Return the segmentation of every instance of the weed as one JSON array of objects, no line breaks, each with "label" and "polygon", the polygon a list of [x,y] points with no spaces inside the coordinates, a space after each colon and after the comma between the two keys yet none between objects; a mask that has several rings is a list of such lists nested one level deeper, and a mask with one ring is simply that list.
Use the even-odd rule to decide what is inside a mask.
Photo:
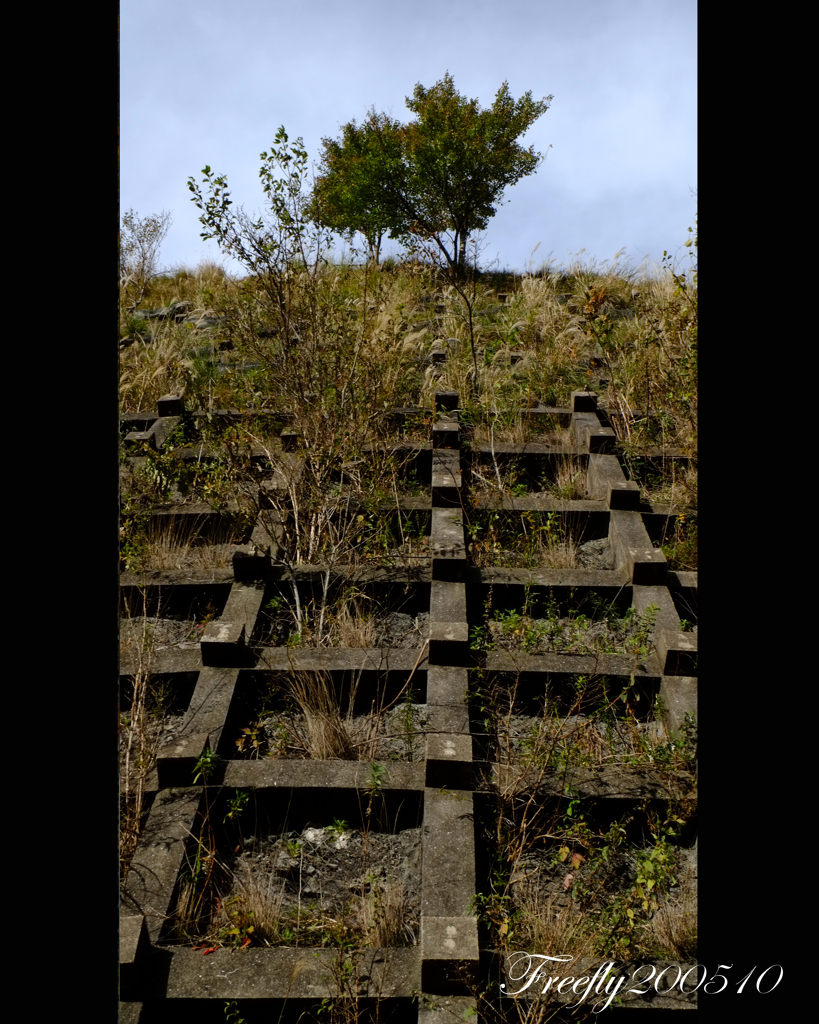
[{"label": "weed", "polygon": [[193,784],[195,785],[201,779],[206,786],[218,768],[220,758],[207,746],[195,764],[193,775]]},{"label": "weed", "polygon": [[225,1019],[231,1024],[247,1024],[244,1018],[239,1015],[238,1003],[235,1001],[226,1001],[224,1007]]},{"label": "weed", "polygon": [[233,797],[229,799],[228,807],[228,811],[223,821],[234,820],[238,820],[241,816],[246,808],[251,794],[248,791],[236,790]]},{"label": "weed", "polygon": [[349,827],[347,822],[340,819],[335,819],[332,825],[327,825],[327,832],[338,840],[341,839]]}]

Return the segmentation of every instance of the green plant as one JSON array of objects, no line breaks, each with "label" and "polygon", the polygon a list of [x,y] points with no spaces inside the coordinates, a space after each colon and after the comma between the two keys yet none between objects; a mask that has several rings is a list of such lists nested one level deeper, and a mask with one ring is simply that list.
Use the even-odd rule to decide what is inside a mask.
[{"label": "green plant", "polygon": [[340,819],[334,819],[333,825],[327,825],[327,830],[334,838],[339,839],[343,836],[345,832],[349,830],[349,826],[347,822]]},{"label": "green plant", "polygon": [[[342,143],[325,140],[324,174],[319,178],[318,200],[336,178],[348,186],[347,192],[337,185],[334,195],[347,198],[342,226],[355,230],[372,230],[366,217],[376,211],[375,224],[403,241],[422,234],[432,238],[450,266],[464,270],[466,242],[471,232],[484,229],[505,189],[535,170],[542,158],[533,148],[524,149],[515,142],[548,108],[552,97],[534,102],[530,91],[517,102],[510,96],[507,83],[502,84],[491,108],[482,110],[477,100],[468,100],[456,92],[452,76],[448,73],[428,90],[418,83],[406,107],[418,117],[405,127],[373,109],[360,129],[353,122],[346,127]],[[444,231],[452,231],[451,252],[444,241]]]},{"label": "green plant", "polygon": [[228,800],[228,811],[223,821],[236,820],[240,817],[246,808],[250,797],[250,792],[242,790],[235,790],[234,796]]},{"label": "green plant", "polygon": [[368,771],[366,791],[369,797],[371,798],[380,794],[387,774],[387,769],[382,765],[372,762]]},{"label": "green plant", "polygon": [[226,1001],[224,1007],[225,1019],[231,1024],[247,1024],[244,1018],[239,1015],[239,1011],[238,1002],[234,1001]]},{"label": "green plant", "polygon": [[242,734],[235,742],[239,753],[248,755],[252,758],[258,758],[265,741],[265,733],[262,721],[257,721],[242,729]]},{"label": "green plant", "polygon": [[193,775],[193,782],[194,786],[201,778],[206,786],[208,782],[213,776],[218,768],[220,760],[217,754],[211,750],[210,746],[207,746],[195,764]]}]

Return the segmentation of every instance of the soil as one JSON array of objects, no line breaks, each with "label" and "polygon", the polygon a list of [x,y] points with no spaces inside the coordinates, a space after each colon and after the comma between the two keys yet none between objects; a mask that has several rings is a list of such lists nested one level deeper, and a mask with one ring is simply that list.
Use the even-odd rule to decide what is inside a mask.
[{"label": "soil", "polygon": [[592,540],[578,546],[577,551],[577,562],[580,567],[591,569],[614,569],[614,555],[607,537],[596,540]]},{"label": "soil", "polygon": [[[572,848],[564,861],[557,859],[555,850],[533,850],[523,856],[513,871],[510,893],[515,908],[544,922],[555,922],[565,914],[572,920],[581,921],[591,911],[599,911],[619,897],[627,896],[634,886],[638,863],[633,851],[617,850],[611,856],[607,865],[599,866],[597,872],[593,872],[580,848]],[[674,885],[658,900],[659,906],[648,928],[649,944],[652,929],[658,939],[667,938],[670,920],[676,915],[680,923],[685,915],[695,928],[697,891],[697,853],[695,848],[678,850]],[[576,884],[579,892],[588,884],[594,894],[580,902],[573,899],[572,890]]]},{"label": "soil", "polygon": [[[352,636],[347,629],[341,637],[331,617],[325,620],[325,630],[330,632],[331,646],[406,649],[419,649],[429,637],[429,612],[421,612],[416,615],[396,613],[372,617],[373,628],[370,643],[362,644],[361,639],[366,635],[364,629],[357,631],[360,635]],[[268,646],[286,646],[294,633],[293,617],[279,612],[269,617],[270,626],[262,643]],[[325,646],[317,644],[309,631],[300,641],[306,646]]]},{"label": "soil", "polygon": [[416,565],[419,559],[426,559],[430,557],[429,536],[425,535],[419,538],[410,538],[406,542],[391,550],[387,554],[387,562],[401,566],[409,566]]},{"label": "soil", "polygon": [[173,648],[180,649],[195,649],[201,646],[199,640],[203,626],[194,620],[185,620],[149,616],[144,618],[120,618],[120,654],[124,653],[131,646],[141,646],[145,637],[150,643],[151,649],[157,651]]},{"label": "soil", "polygon": [[497,621],[489,621],[488,628],[493,644],[497,650],[518,651],[525,648],[526,653],[550,653],[554,652],[570,654],[606,653],[630,653],[639,642],[639,646],[650,643],[650,632],[648,641],[644,639],[645,627],[637,617],[627,624],[620,620],[586,621],[584,625],[573,617],[565,616],[552,619],[521,618],[520,623],[513,629],[507,624]]},{"label": "soil", "polygon": [[551,719],[521,715],[513,715],[503,719],[501,731],[499,756],[504,763],[513,760],[517,751],[523,755],[530,751],[533,740],[539,737],[539,748],[546,752],[550,746],[553,738],[559,737],[560,746],[575,746],[579,752],[599,761],[615,756],[632,754],[639,737],[655,742],[660,742],[663,735],[661,723],[655,722],[622,722],[610,726],[598,719],[580,715]]},{"label": "soil", "polygon": [[377,618],[375,622],[375,646],[402,649],[419,649],[429,637],[429,612],[422,612],[415,616],[404,613],[391,613],[383,617]]},{"label": "soil", "polygon": [[[360,760],[421,762],[425,757],[425,745],[423,733],[427,723],[427,704],[412,704],[412,736],[407,735],[407,711],[404,705],[397,706],[384,714],[375,736],[370,736],[368,719],[363,717],[341,719]],[[307,732],[305,715],[292,712],[271,716],[261,722],[264,736],[263,752],[279,757],[303,758],[310,756],[305,747]]]},{"label": "soil", "polygon": [[[613,551],[607,538],[603,538],[586,542],[576,547],[574,561],[577,567],[598,570],[611,570],[615,568]],[[499,550],[477,550],[478,564],[501,566],[512,568],[531,567],[532,558],[528,552],[507,548]],[[571,563],[566,559],[567,549],[562,545],[558,545],[554,550],[554,558],[550,558],[547,553],[540,563],[541,567],[548,567],[555,562],[559,568],[568,567]]]},{"label": "soil", "polygon": [[[403,893],[403,917],[393,944],[412,945],[418,942],[420,913],[421,827],[392,834],[371,831],[366,837],[361,831],[308,827],[302,832],[245,840],[245,848],[229,864],[234,881],[222,903],[244,896],[252,898],[262,892],[276,906],[278,917],[292,923],[301,918],[345,927],[353,937],[364,930],[364,901],[376,895],[375,889],[384,893],[388,882]],[[310,944],[310,931],[302,928],[299,932],[299,944]],[[316,944],[321,944],[320,927],[316,924]]]}]

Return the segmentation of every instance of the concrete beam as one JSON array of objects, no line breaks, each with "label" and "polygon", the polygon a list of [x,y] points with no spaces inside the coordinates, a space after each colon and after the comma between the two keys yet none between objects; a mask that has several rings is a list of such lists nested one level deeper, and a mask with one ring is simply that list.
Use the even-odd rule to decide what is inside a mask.
[{"label": "concrete beam", "polygon": [[463,579],[467,567],[463,515],[461,509],[432,508],[430,543],[432,554],[432,581],[441,580],[454,582]]},{"label": "concrete beam", "polygon": [[202,788],[163,789],[156,796],[123,886],[123,912],[132,916],[143,915],[150,942],[156,943],[165,922],[173,910],[172,902],[178,875],[183,863],[189,835],[193,830],[202,799]]},{"label": "concrete beam", "polygon": [[615,557],[616,568],[625,568],[635,585],[666,584],[667,563],[662,550],[654,548],[639,514],[611,509],[610,516],[609,538]]},{"label": "concrete beam", "polygon": [[660,685],[659,696],[665,710],[665,727],[670,733],[679,730],[684,723],[686,712],[697,717],[697,679],[693,677],[679,676],[664,676]]},{"label": "concrete beam", "polygon": [[248,647],[264,597],[264,584],[256,582],[245,583],[236,582],[233,586],[221,616],[206,626],[201,638],[202,665],[221,667],[231,666],[248,667],[255,664],[255,655]]},{"label": "concrete beam", "polygon": [[461,503],[460,493],[462,485],[462,476],[460,468],[460,453],[455,449],[434,449],[432,460],[432,483],[431,490],[433,508],[454,507],[460,507]]},{"label": "concrete beam", "polygon": [[641,493],[638,485],[626,479],[616,456],[607,454],[590,454],[587,469],[587,491],[590,498],[604,499],[610,508],[636,510],[639,506]]},{"label": "concrete beam", "polygon": [[452,448],[456,449],[460,447],[460,426],[458,420],[446,418],[442,418],[433,424],[432,433],[432,439],[433,449],[444,448]]},{"label": "concrete beam", "polygon": [[164,787],[190,783],[194,767],[206,747],[215,752],[219,750],[225,722],[234,694],[239,672],[238,668],[205,667],[200,672],[194,692],[179,733],[173,740],[159,750],[157,761],[157,769],[160,785]]},{"label": "concrete beam", "polygon": [[464,666],[468,659],[468,628],[465,587],[463,583],[445,581],[433,579],[431,584],[430,603],[430,628],[429,661],[430,665],[447,665]]}]

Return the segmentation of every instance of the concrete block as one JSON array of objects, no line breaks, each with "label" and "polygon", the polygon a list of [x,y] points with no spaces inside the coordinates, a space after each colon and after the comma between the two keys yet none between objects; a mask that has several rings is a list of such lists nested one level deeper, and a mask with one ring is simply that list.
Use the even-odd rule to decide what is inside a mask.
[{"label": "concrete block", "polygon": [[162,789],[192,785],[196,763],[208,747],[214,750],[209,732],[192,729],[187,731],[183,729],[182,733],[160,748],[157,755],[156,771],[157,775],[157,788]]},{"label": "concrete block", "polygon": [[670,592],[666,586],[634,586],[632,590],[632,605],[640,614],[644,613],[650,605],[657,609],[654,620],[654,630],[655,642],[661,631],[679,632],[680,620]]},{"label": "concrete block", "polygon": [[181,395],[169,394],[159,398],[157,404],[158,417],[178,417],[184,415],[185,411],[184,400]]},{"label": "concrete block", "polygon": [[570,406],[573,413],[595,412],[597,408],[597,395],[591,392],[583,391],[572,391],[570,398]]},{"label": "concrete block", "polygon": [[435,407],[436,411],[445,413],[454,411],[458,409],[459,397],[459,393],[452,391],[440,391],[435,393]]},{"label": "concrete block", "polygon": [[610,513],[609,538],[615,557],[615,567],[626,569],[635,585],[650,585],[666,583],[667,564],[665,556],[661,550],[654,548],[640,516],[636,513],[612,509]]},{"label": "concrete block", "polygon": [[119,1024],[141,1024],[142,1018],[143,1002],[120,1001],[119,1008]]},{"label": "concrete block", "polygon": [[431,918],[421,914],[421,949],[422,959],[421,978],[423,991],[431,993],[462,993],[471,991],[477,978],[479,952],[478,947],[477,922],[474,917],[445,917]]},{"label": "concrete block", "polygon": [[441,623],[456,623],[467,624],[467,614],[465,584],[458,582],[439,581],[433,580],[431,584],[430,595],[430,624]]},{"label": "concrete block", "polygon": [[597,429],[601,426],[595,412],[574,412],[572,415],[572,429],[577,442],[584,450],[588,450],[588,433]]},{"label": "concrete block", "polygon": [[432,437],[433,449],[444,448],[459,448],[459,437],[460,425],[456,419],[441,418],[437,422],[433,424],[432,433]]},{"label": "concrete block", "polygon": [[432,788],[445,788],[455,790],[469,790],[473,787],[472,766],[472,737],[468,734],[443,734],[436,733],[427,735],[426,762],[426,786]]},{"label": "concrete block", "polygon": [[623,509],[637,509],[640,501],[640,489],[636,483],[626,480],[618,460],[614,455],[602,454],[590,454],[587,471],[587,490],[590,498],[604,499],[610,508]]},{"label": "concrete block", "polygon": [[432,508],[430,543],[432,558],[432,580],[457,581],[463,579],[467,568],[465,540],[461,509],[455,510],[440,508]]},{"label": "concrete block", "polygon": [[132,431],[126,434],[124,441],[125,450],[132,450],[141,448],[144,443],[148,443],[153,450],[155,450],[155,437],[152,429],[145,431]]},{"label": "concrete block", "polygon": [[150,947],[150,941],[143,914],[133,915],[125,913],[120,918],[120,986],[123,994],[134,990],[138,979],[138,963]]},{"label": "concrete block", "polygon": [[[198,951],[177,948],[168,953],[166,988],[156,993],[184,1007],[182,1000],[207,1000],[214,1001],[272,999],[315,1007],[325,997],[335,1001],[339,997],[337,978],[339,950],[286,947],[264,949],[250,947],[234,957],[227,948],[205,957]],[[353,973],[349,979],[350,991],[379,1001],[383,1013],[388,1005],[381,1000],[416,997],[421,988],[420,949],[411,947],[357,951],[343,961],[353,966]],[[262,1014],[262,1020],[271,1022],[282,1019],[278,1008]]]},{"label": "concrete block", "polygon": [[[223,783],[224,787],[267,789],[283,789],[311,787],[317,789],[365,790],[370,784],[370,763],[357,761],[322,760],[279,760],[263,758],[258,760],[234,760],[225,762]],[[386,772],[381,783],[381,790],[421,791],[425,788],[425,768],[423,763],[388,762],[384,765]]]},{"label": "concrete block", "polygon": [[475,892],[475,847],[473,813],[473,796],[471,791],[427,788],[424,797],[424,836],[422,870],[421,912],[424,917],[469,917],[471,900]]},{"label": "concrete block", "polygon": [[684,723],[686,713],[697,716],[697,678],[681,676],[663,676],[660,687],[659,694],[665,710],[665,717],[664,721],[666,728],[669,732],[679,730]]},{"label": "concrete block", "polygon": [[156,450],[161,450],[165,444],[167,439],[180,422],[181,416],[167,416],[156,420],[151,429],[154,439],[153,443]]},{"label": "concrete block", "polygon": [[243,546],[234,553],[232,560],[234,579],[238,582],[247,582],[255,580],[262,580],[268,578],[271,565],[271,552],[252,543]]},{"label": "concrete block", "polygon": [[427,672],[427,706],[448,705],[464,708],[468,686],[468,672],[466,668],[456,667],[430,666]]},{"label": "concrete block", "polygon": [[303,472],[304,464],[303,456],[285,452],[277,455],[276,460],[273,465],[273,474],[272,478],[261,481],[259,485],[261,499],[266,499],[261,502],[263,506],[271,504],[274,497],[287,494],[291,487],[297,485]]},{"label": "concrete block", "polygon": [[123,886],[123,903],[132,916],[143,915],[150,942],[156,943],[165,922],[173,910],[172,902],[178,875],[183,862],[190,832],[194,829],[202,798],[202,789],[198,788],[164,789],[156,796]]},{"label": "concrete block", "polygon": [[469,645],[468,622],[437,622],[431,621],[430,626],[429,652],[428,657],[430,666],[439,665],[447,665],[466,666],[469,662]]},{"label": "concrete block", "polygon": [[232,666],[245,667],[255,663],[255,656],[247,646],[254,629],[264,596],[264,585],[257,582],[246,583],[236,582],[233,586],[221,616],[204,629],[201,640],[202,665],[222,667]]},{"label": "concrete block", "polygon": [[589,428],[587,432],[587,437],[585,446],[590,453],[607,453],[614,450],[617,442],[616,435],[612,428],[600,426],[599,423],[596,428]]},{"label": "concrete block", "polygon": [[458,450],[448,449],[438,449],[433,452],[432,463],[432,507],[460,507],[461,503],[460,493],[462,485],[462,476],[460,468],[460,454]]},{"label": "concrete block", "polygon": [[203,665],[210,666],[229,666],[238,664],[242,662],[246,653],[245,625],[241,622],[232,622],[221,618],[208,624],[201,636],[201,652]]},{"label": "concrete block", "polygon": [[433,579],[430,592],[429,665],[468,665],[469,649],[469,625],[467,621],[467,606],[466,589],[464,583],[455,583]]},{"label": "concrete block", "polygon": [[191,784],[193,766],[207,745],[214,751],[219,751],[222,734],[239,675],[239,668],[207,667],[202,668],[180,731],[172,742],[161,748],[158,759],[158,771],[162,785]]},{"label": "concrete block", "polygon": [[124,913],[120,919],[120,972],[124,983],[125,979],[124,975],[128,972],[133,972],[138,958],[150,945],[150,941],[147,936],[147,931],[143,914],[132,914]]},{"label": "concrete block", "polygon": [[281,432],[280,437],[282,447],[285,452],[293,452],[297,450],[299,439],[299,432],[291,429],[286,429]]},{"label": "concrete block", "polygon": [[624,510],[635,510],[639,507],[641,496],[640,486],[631,481],[627,481],[621,484],[616,484],[612,485],[606,497],[608,508]]},{"label": "concrete block", "polygon": [[697,634],[679,631],[662,630],[655,634],[657,651],[663,670],[663,674],[667,676],[682,676],[697,677]]},{"label": "concrete block", "polygon": [[419,1002],[418,1015],[418,1024],[452,1024],[463,1021],[477,1020],[477,1000],[471,996],[458,996],[449,994],[436,996],[426,991]]}]

